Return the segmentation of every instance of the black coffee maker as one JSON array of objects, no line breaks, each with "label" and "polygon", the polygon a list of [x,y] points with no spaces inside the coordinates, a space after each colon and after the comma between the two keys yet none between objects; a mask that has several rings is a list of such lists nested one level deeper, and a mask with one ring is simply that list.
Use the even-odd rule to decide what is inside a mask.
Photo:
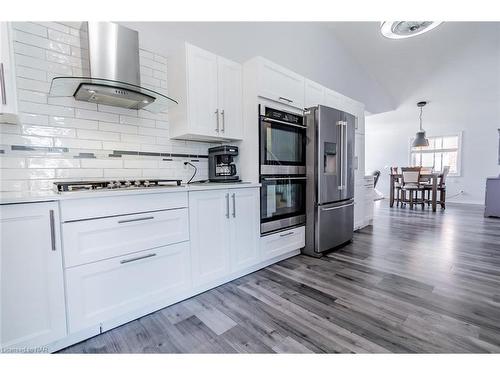
[{"label": "black coffee maker", "polygon": [[208,149],[209,165],[209,182],[236,182],[240,181],[234,162],[234,157],[238,155],[238,146],[223,145],[221,146],[213,147]]}]

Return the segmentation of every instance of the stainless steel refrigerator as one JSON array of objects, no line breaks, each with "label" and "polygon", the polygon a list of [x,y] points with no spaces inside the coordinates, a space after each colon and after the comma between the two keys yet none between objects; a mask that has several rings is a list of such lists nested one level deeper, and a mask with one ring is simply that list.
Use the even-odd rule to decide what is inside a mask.
[{"label": "stainless steel refrigerator", "polygon": [[322,105],[305,110],[305,120],[307,127],[306,160],[306,173],[307,177],[306,194],[306,243],[303,253],[318,257],[327,251],[352,240],[354,213],[354,165],[355,117],[348,113]]}]

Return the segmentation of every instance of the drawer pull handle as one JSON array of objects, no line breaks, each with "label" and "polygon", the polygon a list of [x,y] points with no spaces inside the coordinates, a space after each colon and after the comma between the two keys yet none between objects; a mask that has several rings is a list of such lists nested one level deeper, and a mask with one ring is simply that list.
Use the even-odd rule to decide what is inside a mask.
[{"label": "drawer pull handle", "polygon": [[289,233],[281,234],[280,233],[280,237],[285,237],[291,235],[295,234],[293,233],[295,232],[287,232]]},{"label": "drawer pull handle", "polygon": [[289,99],[285,97],[281,97],[280,95],[279,100],[285,101],[289,103],[293,103],[293,100]]},{"label": "drawer pull handle", "polygon": [[143,217],[139,218],[131,219],[122,220],[118,221],[119,224],[132,222],[148,220],[154,219],[154,216],[150,216],[148,217]]},{"label": "drawer pull handle", "polygon": [[153,257],[157,255],[156,253],[153,253],[142,256],[133,258],[132,258],[119,261],[121,262],[119,263],[124,264],[136,261],[143,259],[149,258]]}]

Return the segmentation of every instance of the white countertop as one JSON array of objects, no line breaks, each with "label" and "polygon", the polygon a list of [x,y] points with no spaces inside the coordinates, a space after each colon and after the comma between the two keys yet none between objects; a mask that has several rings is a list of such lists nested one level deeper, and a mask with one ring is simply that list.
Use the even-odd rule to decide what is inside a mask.
[{"label": "white countertop", "polygon": [[155,194],[173,192],[181,192],[198,191],[222,189],[260,187],[260,183],[242,182],[234,183],[194,183],[188,185],[184,184],[180,186],[170,186],[150,188],[136,188],[109,190],[105,189],[97,191],[86,191],[76,192],[58,193],[51,191],[27,192],[0,192],[0,204],[28,203],[87,198],[95,197],[128,195],[151,194]]}]

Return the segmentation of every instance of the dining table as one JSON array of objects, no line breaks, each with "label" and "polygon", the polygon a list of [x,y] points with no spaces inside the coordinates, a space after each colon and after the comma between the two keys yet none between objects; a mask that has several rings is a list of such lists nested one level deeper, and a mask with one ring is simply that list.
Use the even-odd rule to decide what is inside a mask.
[{"label": "dining table", "polygon": [[[443,176],[443,172],[421,172],[420,175],[421,180],[430,180],[432,187],[432,194],[431,203],[433,212],[436,212],[437,204],[437,191],[438,183],[439,179]],[[390,207],[393,207],[395,199],[395,182],[403,178],[402,173],[397,173],[395,174],[390,174]]]}]

